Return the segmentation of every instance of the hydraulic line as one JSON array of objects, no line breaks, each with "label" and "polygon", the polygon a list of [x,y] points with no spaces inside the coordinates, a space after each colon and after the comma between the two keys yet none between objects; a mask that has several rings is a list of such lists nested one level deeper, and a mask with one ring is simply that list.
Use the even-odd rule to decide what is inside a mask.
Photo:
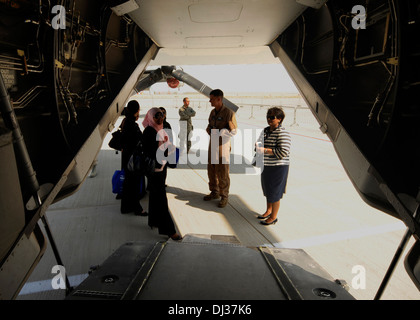
[{"label": "hydraulic line", "polygon": [[[27,191],[29,195],[33,196],[38,206],[41,206],[41,201],[38,195],[39,185],[37,180],[35,171],[32,165],[29,154],[26,147],[22,133],[13,108],[2,76],[0,72],[0,111],[6,126],[12,133],[14,141],[14,148],[19,171],[19,175],[24,185],[28,187]],[[26,202],[28,199],[25,199]]]},{"label": "hydraulic line", "polygon": [[[410,239],[413,234],[411,230],[408,227],[396,251],[389,267],[379,288],[374,298],[374,300],[379,300],[384,292],[387,285],[398,263],[400,258],[404,251]],[[418,207],[413,216],[413,219],[415,219],[417,215],[419,209]]]},{"label": "hydraulic line", "polygon": [[[212,89],[200,81],[196,79],[182,70],[176,69],[172,66],[163,66],[162,69],[163,72],[168,75],[171,75],[177,79],[187,84],[199,92],[208,97],[210,96]],[[223,98],[223,104],[228,108],[235,112],[239,109],[239,107],[226,98]]]}]

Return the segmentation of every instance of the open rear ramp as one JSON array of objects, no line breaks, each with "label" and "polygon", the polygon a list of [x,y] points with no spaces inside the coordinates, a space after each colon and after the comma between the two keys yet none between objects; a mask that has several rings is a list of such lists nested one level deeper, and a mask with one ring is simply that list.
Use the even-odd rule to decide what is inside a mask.
[{"label": "open rear ramp", "polygon": [[198,300],[253,300],[354,299],[341,285],[337,283],[312,259],[303,250],[293,249],[252,248],[215,241],[201,241],[199,237],[192,241],[189,235],[183,242],[177,243],[171,241],[159,243],[127,243],[122,246],[110,257],[88,278],[69,295],[68,299],[95,299]]}]

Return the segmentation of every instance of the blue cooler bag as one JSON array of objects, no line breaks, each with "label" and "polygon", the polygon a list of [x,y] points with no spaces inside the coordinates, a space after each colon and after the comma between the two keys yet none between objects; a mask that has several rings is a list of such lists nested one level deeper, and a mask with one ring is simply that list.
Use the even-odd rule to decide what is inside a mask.
[{"label": "blue cooler bag", "polygon": [[125,178],[125,174],[124,170],[116,170],[113,175],[112,180],[112,192],[115,194],[121,194],[123,190],[123,183]]}]

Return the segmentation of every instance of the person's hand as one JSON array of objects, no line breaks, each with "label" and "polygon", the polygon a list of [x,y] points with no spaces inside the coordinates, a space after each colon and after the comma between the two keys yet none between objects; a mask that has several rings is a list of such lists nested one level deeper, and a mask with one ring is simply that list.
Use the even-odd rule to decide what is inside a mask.
[{"label": "person's hand", "polygon": [[169,155],[174,153],[176,150],[176,146],[170,142],[168,142],[168,153]]},{"label": "person's hand", "polygon": [[256,152],[260,154],[264,154],[264,152],[265,148],[261,147],[256,147]]}]

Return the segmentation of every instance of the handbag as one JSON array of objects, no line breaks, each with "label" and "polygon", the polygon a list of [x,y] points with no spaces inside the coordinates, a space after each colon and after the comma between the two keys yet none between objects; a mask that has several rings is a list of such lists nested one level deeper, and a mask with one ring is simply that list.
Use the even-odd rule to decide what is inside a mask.
[{"label": "handbag", "polygon": [[109,147],[116,150],[121,151],[122,149],[122,133],[121,129],[119,129],[112,133],[112,137],[108,144]]},{"label": "handbag", "polygon": [[115,194],[122,194],[123,188],[123,183],[125,179],[125,174],[124,170],[116,170],[113,175],[112,180],[112,192]]},{"label": "handbag", "polygon": [[128,161],[127,168],[129,171],[137,173],[142,175],[149,176],[154,173],[155,169],[155,160],[151,158],[144,153],[143,148],[141,141],[140,140],[135,150]]}]

